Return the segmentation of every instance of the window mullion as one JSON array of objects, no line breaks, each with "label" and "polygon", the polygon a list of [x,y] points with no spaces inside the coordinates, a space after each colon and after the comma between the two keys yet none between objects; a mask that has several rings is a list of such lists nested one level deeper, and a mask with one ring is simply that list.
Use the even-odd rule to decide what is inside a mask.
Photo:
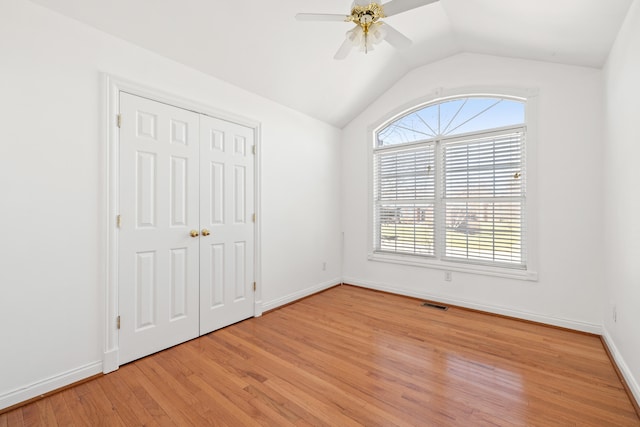
[{"label": "window mullion", "polygon": [[444,173],[443,144],[441,139],[438,139],[435,144],[435,158],[434,162],[435,166],[435,183],[434,214],[435,218],[434,235],[434,254],[437,260],[441,260],[444,253],[445,236],[444,203]]}]

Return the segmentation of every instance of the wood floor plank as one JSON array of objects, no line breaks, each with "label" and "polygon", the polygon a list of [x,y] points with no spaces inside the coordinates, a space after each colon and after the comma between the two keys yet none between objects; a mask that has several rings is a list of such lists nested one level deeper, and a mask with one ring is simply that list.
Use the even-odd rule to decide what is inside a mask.
[{"label": "wood floor plank", "polygon": [[73,422],[75,425],[82,426],[88,425],[92,422],[96,422],[97,417],[94,413],[95,419],[91,418],[91,414],[85,413],[85,408],[80,399],[74,387],[74,388],[67,389],[59,393],[58,393],[64,400],[72,416]]},{"label": "wood floor plank", "polygon": [[640,421],[598,337],[453,307],[446,311],[428,309],[415,299],[348,286],[339,286],[253,319],[248,320],[131,363],[110,374],[0,415],[0,427],[40,425],[250,426],[524,426],[640,426]]},{"label": "wood floor plank", "polygon": [[61,393],[56,393],[52,395],[51,394],[50,399],[43,399],[49,401],[52,407],[53,412],[55,415],[58,425],[68,427],[72,427],[76,425],[73,419],[73,415],[72,415],[68,406]]},{"label": "wood floor plank", "polygon": [[[303,374],[300,382],[295,384],[300,392],[312,391],[317,394],[324,390],[321,394],[327,396],[327,400],[337,407],[336,400],[347,401],[355,398],[352,394],[350,397],[342,387],[337,387],[335,384],[340,382],[335,373],[329,376],[319,377],[323,374],[319,371],[313,371],[315,368],[309,365],[304,361],[300,360],[292,362],[278,358],[273,358],[270,353],[262,350],[259,345],[252,350],[258,353],[255,359],[257,366],[269,365],[271,372],[278,372],[280,377],[291,382],[295,379],[290,377],[289,373],[298,370]],[[359,410],[365,403],[360,401],[354,408],[348,408],[341,411],[343,414],[352,410]],[[226,338],[231,341],[236,341],[236,336]],[[369,414],[363,412],[362,417],[369,416]],[[310,355],[309,359],[312,360],[314,356]]]},{"label": "wood floor plank", "polygon": [[[148,411],[146,407],[140,402],[125,382],[112,375],[106,375],[100,385],[103,392],[106,397],[120,416],[124,424],[128,426],[141,424],[147,426],[151,426],[164,425],[156,420]],[[165,426],[173,424],[165,423]]]},{"label": "wood floor plank", "polygon": [[[117,372],[118,375],[111,375],[111,381],[121,381],[132,393],[132,398],[134,398],[132,405],[136,405],[136,400],[145,410],[141,412],[136,412],[141,422],[149,417],[156,423],[161,426],[173,426],[175,424],[164,409],[160,405],[147,391],[140,383],[138,379],[142,374],[135,363],[123,366]],[[117,376],[117,379],[113,378]]]},{"label": "wood floor plank", "polygon": [[18,408],[6,414],[7,416],[7,425],[11,427],[22,427],[26,424],[24,424],[24,419],[22,413],[22,409],[24,408]]},{"label": "wood floor plank", "polygon": [[188,414],[188,409],[181,401],[177,401],[172,394],[172,390],[165,384],[159,381],[152,381],[143,371],[145,360],[141,359],[136,365],[137,370],[133,372],[137,375],[133,380],[139,384],[149,398],[145,402],[153,401],[153,405],[156,410],[161,409],[171,420],[175,425],[195,425]]},{"label": "wood floor plank", "polygon": [[29,427],[33,426],[37,426],[41,424],[40,419],[40,415],[37,407],[35,402],[29,404],[22,408],[22,413],[23,421],[24,425]]},{"label": "wood floor plank", "polygon": [[82,384],[72,389],[76,394],[80,405],[87,418],[93,423],[98,422],[98,425],[107,426],[124,426],[123,422],[120,418],[118,413],[112,410],[112,406],[111,401],[107,400],[98,383],[102,378]]},{"label": "wood floor plank", "polygon": [[[53,408],[51,399],[43,399],[35,402],[37,408],[40,415],[40,421],[38,425],[49,426],[53,427],[61,425],[58,416],[55,412]],[[64,417],[64,414],[61,414],[62,418]]]}]

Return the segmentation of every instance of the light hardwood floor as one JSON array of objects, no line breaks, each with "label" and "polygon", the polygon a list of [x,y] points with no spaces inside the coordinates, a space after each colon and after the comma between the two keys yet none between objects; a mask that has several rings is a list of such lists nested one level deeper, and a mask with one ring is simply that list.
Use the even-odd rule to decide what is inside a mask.
[{"label": "light hardwood floor", "polygon": [[455,308],[445,312],[423,307],[418,300],[347,286],[340,286],[259,317],[251,319],[121,367],[118,371],[63,391],[0,416],[0,427],[25,425],[188,426],[222,425],[235,426],[265,425],[274,426],[392,426],[640,426],[640,421],[597,337]]}]

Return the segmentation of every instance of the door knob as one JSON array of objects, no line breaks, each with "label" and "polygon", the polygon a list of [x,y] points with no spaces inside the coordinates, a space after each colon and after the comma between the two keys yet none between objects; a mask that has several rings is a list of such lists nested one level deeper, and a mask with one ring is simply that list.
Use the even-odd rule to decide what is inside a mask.
[{"label": "door knob", "polygon": [[202,232],[201,232],[203,236],[209,236],[211,234],[209,230],[205,228],[206,229],[202,229]]},{"label": "door knob", "polygon": [[191,230],[190,232],[190,236],[194,238],[199,236],[199,234],[197,230]]}]

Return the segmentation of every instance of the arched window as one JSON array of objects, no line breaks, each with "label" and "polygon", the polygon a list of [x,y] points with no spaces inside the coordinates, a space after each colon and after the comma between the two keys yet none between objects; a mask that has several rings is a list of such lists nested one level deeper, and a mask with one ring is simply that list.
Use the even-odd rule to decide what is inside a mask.
[{"label": "arched window", "polygon": [[440,100],[410,111],[379,128],[375,133],[373,153],[373,183],[374,253],[422,257],[442,261],[526,269],[526,232],[525,225],[526,181],[525,142],[526,138],[525,101],[521,99],[492,96],[468,96]]}]

